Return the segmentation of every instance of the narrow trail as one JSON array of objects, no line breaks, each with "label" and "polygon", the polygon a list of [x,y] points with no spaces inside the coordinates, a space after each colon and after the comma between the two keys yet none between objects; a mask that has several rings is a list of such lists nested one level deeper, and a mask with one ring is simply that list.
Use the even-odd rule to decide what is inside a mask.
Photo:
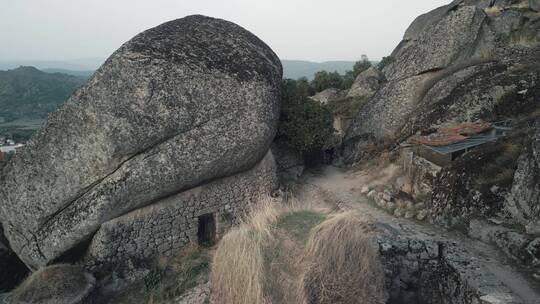
[{"label": "narrow trail", "polygon": [[460,270],[460,275],[466,279],[468,284],[478,290],[482,296],[481,299],[487,303],[507,303],[540,304],[540,284],[528,277],[502,255],[497,249],[490,245],[470,238],[458,232],[444,230],[440,227],[401,218],[397,218],[370,204],[366,197],[360,191],[362,187],[374,183],[384,183],[395,168],[391,167],[383,170],[369,173],[365,172],[346,172],[334,167],[324,167],[320,173],[308,173],[302,181],[307,191],[319,192],[328,199],[340,204],[347,208],[352,208],[372,217],[375,222],[385,227],[389,231],[399,237],[413,238],[418,240],[441,241],[454,244],[457,251],[452,254],[452,262],[467,266]]}]

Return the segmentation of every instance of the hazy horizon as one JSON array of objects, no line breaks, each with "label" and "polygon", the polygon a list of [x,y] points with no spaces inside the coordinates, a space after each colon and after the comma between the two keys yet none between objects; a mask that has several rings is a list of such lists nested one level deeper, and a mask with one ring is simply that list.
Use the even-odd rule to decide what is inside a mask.
[{"label": "hazy horizon", "polygon": [[106,58],[125,42],[138,33],[167,21],[193,14],[201,14],[232,21],[252,32],[264,41],[284,60],[301,60],[317,62],[358,60],[362,54],[367,54],[370,59],[377,60],[388,55],[399,42],[408,26],[418,15],[450,2],[450,0],[418,0],[413,3],[395,0],[380,2],[345,0],[337,1],[309,0],[287,1],[283,0],[267,1],[234,0],[226,2],[214,0],[204,0],[179,2],[170,0],[145,1],[139,0],[118,0],[113,2],[104,0],[85,1],[51,0],[46,2],[38,0],[4,0],[0,16],[0,40],[4,47],[0,49],[0,61],[69,61],[96,58]]}]

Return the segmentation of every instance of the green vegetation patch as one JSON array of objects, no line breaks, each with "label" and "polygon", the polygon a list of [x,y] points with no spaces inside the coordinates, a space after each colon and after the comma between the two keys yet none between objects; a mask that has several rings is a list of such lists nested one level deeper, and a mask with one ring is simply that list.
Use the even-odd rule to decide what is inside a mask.
[{"label": "green vegetation patch", "polygon": [[302,211],[298,211],[286,213],[279,217],[275,225],[276,228],[282,230],[293,237],[297,240],[305,243],[307,240],[312,229],[326,219],[326,215],[322,214],[314,211],[304,210]]},{"label": "green vegetation patch", "polygon": [[283,98],[280,122],[278,129],[277,140],[281,141],[285,146],[301,153],[318,150],[330,147],[334,143],[335,131],[333,127],[333,117],[331,112],[327,106],[308,98],[308,83],[304,80],[284,80],[282,84],[282,94]]},{"label": "green vegetation patch", "polygon": [[328,105],[331,111],[335,115],[341,115],[345,117],[354,117],[366,103],[369,99],[364,96],[360,97],[347,97],[331,101]]}]

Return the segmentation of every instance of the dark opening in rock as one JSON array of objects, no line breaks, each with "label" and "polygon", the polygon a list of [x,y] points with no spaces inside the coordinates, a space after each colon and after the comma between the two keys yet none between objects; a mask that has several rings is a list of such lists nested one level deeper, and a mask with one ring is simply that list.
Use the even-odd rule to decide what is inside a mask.
[{"label": "dark opening in rock", "polygon": [[199,245],[204,246],[211,246],[215,244],[216,238],[216,226],[215,217],[213,213],[208,213],[210,214],[206,214],[199,216],[198,221],[198,233],[197,233]]},{"label": "dark opening in rock", "polygon": [[63,263],[70,264],[74,264],[78,262],[82,261],[83,256],[85,255],[92,240],[92,236],[86,240],[84,240],[75,246],[64,253],[56,259],[51,263],[49,264],[58,264]]},{"label": "dark opening in rock", "polygon": [[29,270],[26,266],[10,248],[9,243],[3,234],[2,226],[0,223],[0,293],[12,290],[14,288],[29,274]]}]

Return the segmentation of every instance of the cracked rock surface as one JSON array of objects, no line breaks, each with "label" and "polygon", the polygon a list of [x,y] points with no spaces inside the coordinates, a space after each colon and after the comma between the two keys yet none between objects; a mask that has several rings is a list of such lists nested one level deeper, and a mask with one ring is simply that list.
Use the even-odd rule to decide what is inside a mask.
[{"label": "cracked rock surface", "polygon": [[50,115],[46,124],[2,172],[0,195],[0,219],[13,249],[25,263],[36,268],[50,263],[70,249],[92,237],[103,223],[166,197],[214,180],[250,169],[265,156],[274,137],[279,113],[279,89],[282,71],[280,60],[267,45],[245,29],[227,21],[196,15],[168,22],[139,34],[119,48],[81,89],[77,91],[60,109]]}]

